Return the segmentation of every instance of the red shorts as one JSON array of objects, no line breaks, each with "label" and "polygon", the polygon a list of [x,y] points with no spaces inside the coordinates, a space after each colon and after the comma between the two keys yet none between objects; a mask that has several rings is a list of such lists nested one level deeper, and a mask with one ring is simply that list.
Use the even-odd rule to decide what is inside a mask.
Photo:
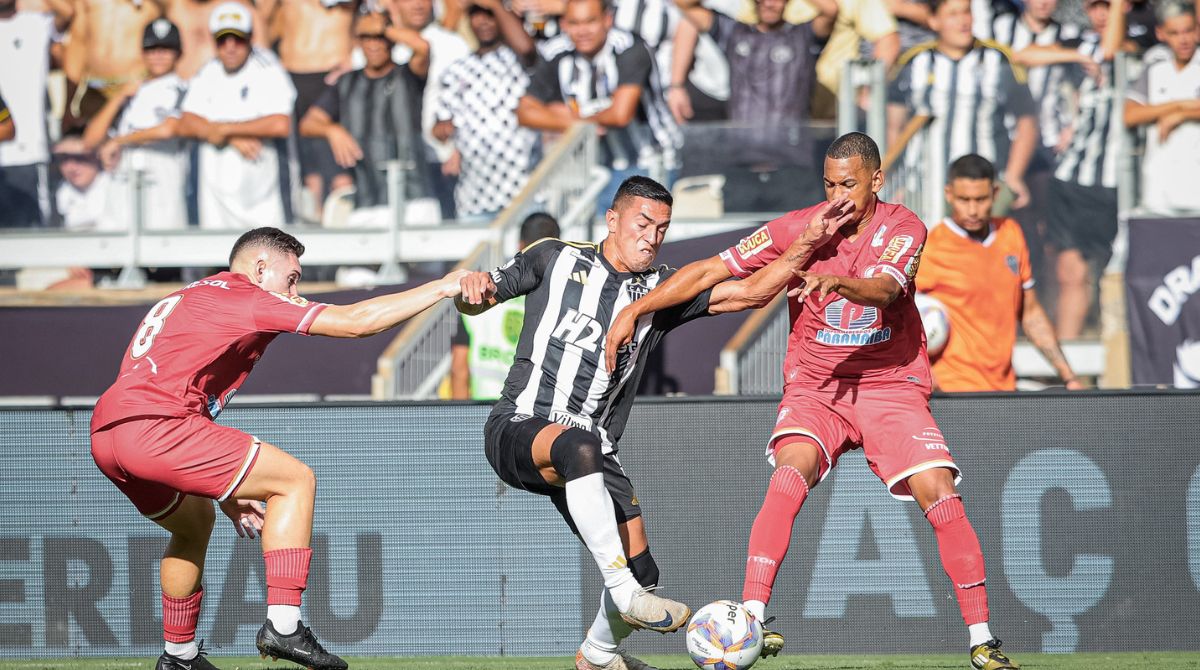
[{"label": "red shorts", "polygon": [[151,417],[130,419],[104,428],[91,435],[91,453],[98,467],[133,503],[141,514],[152,520],[159,520],[174,512],[186,494],[223,501],[231,495],[242,482],[256,460],[260,446],[259,439],[235,429],[217,424],[199,414],[184,417]]},{"label": "red shorts", "polygon": [[909,476],[928,469],[944,467],[954,471],[956,484],[962,477],[950,454],[944,438],[930,412],[927,395],[920,390],[843,388],[842,395],[793,387],[785,389],[776,424],[767,449],[769,460],[774,464],[774,450],[784,437],[799,435],[814,439],[823,452],[818,481],[825,478],[844,452],[861,447],[873,472],[883,481],[893,496],[905,500],[913,500],[906,481]]}]

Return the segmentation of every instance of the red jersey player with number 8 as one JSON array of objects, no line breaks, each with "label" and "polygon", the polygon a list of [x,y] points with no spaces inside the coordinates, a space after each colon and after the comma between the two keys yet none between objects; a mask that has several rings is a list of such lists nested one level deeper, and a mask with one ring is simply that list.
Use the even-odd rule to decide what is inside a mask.
[{"label": "red jersey player with number 8", "polygon": [[381,296],[346,306],[309,302],[297,294],[303,245],[292,236],[276,228],[258,228],[242,234],[231,251],[230,270],[187,285],[154,305],[136,331],[121,364],[118,380],[99,398],[91,420],[92,455],[98,467],[146,517],[172,533],[160,569],[165,647],[155,670],[213,670],[194,641],[203,593],[201,582],[205,556],[215,517],[212,500],[216,500],[242,537],[262,536],[269,612],[255,642],[262,655],[294,661],[313,670],[345,670],[347,663],[325,650],[300,619],[301,594],[307,586],[316,477],[308,466],[275,446],[214,421],[277,335],[285,332],[336,337],[363,337],[390,329],[444,298],[458,295],[461,271],[402,293]]},{"label": "red jersey player with number 8", "polygon": [[[1005,656],[990,631],[982,551],[955,487],[960,473],[928,408],[931,379],[921,320],[913,301],[914,283],[927,230],[917,216],[905,207],[880,201],[876,195],[884,184],[877,145],[867,135],[852,132],[837,139],[826,152],[823,177],[828,202],[775,219],[720,255],[690,264],[622,311],[609,331],[605,347],[609,357],[626,342],[637,317],[680,303],[730,277],[747,278],[782,255],[793,266],[788,291],[791,328],[784,368],[784,395],[766,454],[776,468],[750,534],[743,598],[747,609],[762,621],[779,566],[787,552],[795,519],[812,486],[821,482],[848,449],[863,448],[870,466],[895,498],[917,501],[934,530],[942,563],[952,583],[968,631],[971,666],[983,670],[1002,670],[1020,667]],[[784,645],[781,633],[764,631],[764,655],[778,654]]]}]

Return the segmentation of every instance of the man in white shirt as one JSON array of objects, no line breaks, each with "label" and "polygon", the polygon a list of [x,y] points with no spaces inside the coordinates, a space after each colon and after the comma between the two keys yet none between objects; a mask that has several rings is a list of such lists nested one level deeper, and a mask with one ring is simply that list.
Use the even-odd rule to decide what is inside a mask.
[{"label": "man in white shirt", "polygon": [[1157,7],[1157,37],[1170,48],[1171,57],[1150,62],[1127,92],[1124,116],[1126,127],[1148,125],[1143,170],[1141,206],[1158,214],[1168,215],[1200,210],[1200,189],[1196,188],[1196,175],[1200,173],[1200,58],[1197,54],[1197,44],[1200,39],[1196,18],[1190,6],[1169,2]]},{"label": "man in white shirt", "polygon": [[115,229],[113,223],[104,217],[109,189],[109,176],[102,170],[98,157],[86,148],[82,139],[77,134],[65,137],[55,145],[53,154],[54,164],[63,178],[55,193],[56,208],[65,229],[76,231]]},{"label": "man in white shirt", "polygon": [[178,134],[200,140],[197,186],[200,226],[206,229],[249,229],[262,226],[280,226],[286,221],[280,181],[280,154],[290,129],[290,117],[296,93],[292,83],[274,55],[251,44],[252,16],[245,6],[235,2],[226,2],[213,10],[209,26],[217,45],[217,57],[202,68],[192,81],[183,102]]},{"label": "man in white shirt", "polygon": [[56,2],[49,3],[55,14],[17,10],[16,0],[0,0],[0,86],[17,130],[15,138],[0,144],[0,227],[24,227],[45,225],[50,209],[47,169],[49,158],[49,145],[46,120],[46,87],[49,65],[49,47],[53,33],[64,28],[70,21],[71,6]]},{"label": "man in white shirt", "polygon": [[140,173],[142,184],[141,197],[142,227],[150,230],[183,229],[187,224],[184,190],[187,162],[182,143],[178,138],[179,108],[188,85],[174,72],[181,52],[180,31],[168,19],[160,18],[147,25],[143,32],[142,47],[143,64],[148,76],[146,80],[128,85],[111,98],[89,123],[82,137],[89,150],[98,150],[101,160],[112,176],[106,216],[122,229],[133,223],[137,181]]}]

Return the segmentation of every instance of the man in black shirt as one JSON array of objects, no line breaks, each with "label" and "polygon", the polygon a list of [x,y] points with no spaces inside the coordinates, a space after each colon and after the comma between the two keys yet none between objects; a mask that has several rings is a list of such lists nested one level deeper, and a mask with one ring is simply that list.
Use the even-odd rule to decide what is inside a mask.
[{"label": "man in black shirt", "polygon": [[[405,201],[426,197],[431,193],[421,134],[421,105],[424,77],[428,71],[429,45],[413,30],[390,25],[382,14],[370,14],[359,17],[355,30],[366,60],[366,67],[345,74],[310,107],[301,121],[299,129],[302,136],[327,139],[337,164],[344,170],[331,183],[332,190],[354,184],[356,208],[387,205],[386,161],[397,159],[410,170],[405,181]],[[413,48],[413,58],[404,65],[396,65],[391,58],[392,48],[398,39],[409,45],[424,45],[424,49]]]}]

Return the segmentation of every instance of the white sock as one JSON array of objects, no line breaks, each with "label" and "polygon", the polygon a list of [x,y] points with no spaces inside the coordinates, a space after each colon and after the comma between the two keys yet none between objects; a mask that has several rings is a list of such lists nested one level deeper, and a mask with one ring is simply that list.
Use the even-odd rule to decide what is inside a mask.
[{"label": "white sock", "polygon": [[198,647],[197,643],[194,639],[187,642],[181,643],[165,642],[165,652],[170,655],[185,660],[190,660],[194,658],[198,655]]},{"label": "white sock", "polygon": [[630,635],[632,628],[621,619],[620,612],[607,589],[602,589],[600,606],[594,621],[581,648],[586,659],[596,665],[604,665],[611,662],[621,641]]},{"label": "white sock", "polygon": [[276,631],[282,635],[291,635],[297,630],[300,619],[300,607],[288,605],[268,605],[267,617]]},{"label": "white sock", "polygon": [[614,602],[620,611],[627,611],[638,584],[628,566],[618,531],[612,499],[605,486],[602,473],[595,473],[566,482],[565,489],[568,510],[583,540],[601,571],[606,589],[610,592]]},{"label": "white sock", "polygon": [[765,618],[765,609],[766,605],[764,602],[756,600],[749,600],[742,604],[761,624]]},{"label": "white sock", "polygon": [[969,645],[973,647],[993,639],[988,622],[976,624],[968,625],[969,639],[970,637]]}]

